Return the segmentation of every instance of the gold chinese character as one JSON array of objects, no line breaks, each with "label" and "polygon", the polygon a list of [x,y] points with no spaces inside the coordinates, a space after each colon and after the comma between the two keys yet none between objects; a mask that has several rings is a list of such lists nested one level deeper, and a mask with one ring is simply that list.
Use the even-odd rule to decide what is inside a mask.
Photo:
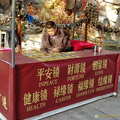
[{"label": "gold chinese character", "polygon": [[32,104],[31,99],[32,101],[32,96],[30,92],[29,91],[27,95],[25,92],[24,97],[24,106]]},{"label": "gold chinese character", "polygon": [[7,111],[8,107],[7,109],[7,103],[6,96],[2,96],[2,104]]},{"label": "gold chinese character", "polygon": [[108,75],[108,83],[112,83],[113,75]]},{"label": "gold chinese character", "polygon": [[76,63],[74,67],[74,74],[78,74],[80,71],[80,63]]},{"label": "gold chinese character", "polygon": [[63,96],[66,95],[66,91],[67,89],[66,85],[62,85],[61,88],[60,94]]},{"label": "gold chinese character", "polygon": [[97,70],[97,61],[93,61],[93,65],[91,66],[93,66],[93,70]]},{"label": "gold chinese character", "polygon": [[67,91],[67,86],[65,85],[60,86],[54,87],[54,98],[61,96],[62,96],[66,95]]},{"label": "gold chinese character", "polygon": [[107,83],[107,79],[108,79],[107,75],[105,76],[104,76],[103,80],[103,84],[106,85]]},{"label": "gold chinese character", "polygon": [[43,101],[47,100],[48,95],[47,90],[48,89],[43,89],[45,90],[41,90],[40,94],[41,98],[41,101]]},{"label": "gold chinese character", "polygon": [[80,81],[78,85],[78,91],[80,91],[84,90],[83,83],[83,81]]},{"label": "gold chinese character", "polygon": [[60,67],[56,66],[58,67],[54,67],[53,70],[53,78],[59,78],[60,71]]},{"label": "gold chinese character", "polygon": [[56,86],[58,87],[54,87],[54,98],[61,96],[60,95],[60,86]]},{"label": "gold chinese character", "polygon": [[81,73],[85,73],[86,69],[86,63],[84,62],[85,63],[81,63],[80,66],[80,71]]},{"label": "gold chinese character", "polygon": [[98,60],[100,61],[93,61],[93,70],[98,70],[102,69],[102,60]]},{"label": "gold chinese character", "polygon": [[38,69],[38,75],[36,76],[40,76],[40,82],[42,79],[43,74],[44,76],[44,68],[40,69]]},{"label": "gold chinese character", "polygon": [[74,69],[74,64],[70,65],[68,65],[68,75],[73,75]]},{"label": "gold chinese character", "polygon": [[70,76],[71,80],[75,80],[75,76],[71,76],[71,78]]},{"label": "gold chinese character", "polygon": [[52,71],[53,70],[49,68],[45,70],[46,78],[47,79],[51,79]]},{"label": "gold chinese character", "polygon": [[103,84],[103,77],[99,77],[98,80],[98,86],[102,86]]},{"label": "gold chinese character", "polygon": [[102,60],[99,60],[98,63],[98,68],[99,70],[102,69]]},{"label": "gold chinese character", "polygon": [[103,68],[106,68],[107,69],[108,60],[106,59],[104,59],[103,62]]},{"label": "gold chinese character", "polygon": [[83,89],[87,90],[88,88],[88,80],[84,80],[86,81],[83,81]]},{"label": "gold chinese character", "polygon": [[67,90],[67,94],[72,94],[73,92],[73,84],[71,83],[72,84],[68,84]]},{"label": "gold chinese character", "polygon": [[94,78],[92,79],[90,79],[89,82],[89,88],[94,88]]},{"label": "gold chinese character", "polygon": [[37,92],[33,93],[33,97],[32,95],[33,99],[32,102],[35,103],[39,102],[40,100],[40,92],[35,91]]}]

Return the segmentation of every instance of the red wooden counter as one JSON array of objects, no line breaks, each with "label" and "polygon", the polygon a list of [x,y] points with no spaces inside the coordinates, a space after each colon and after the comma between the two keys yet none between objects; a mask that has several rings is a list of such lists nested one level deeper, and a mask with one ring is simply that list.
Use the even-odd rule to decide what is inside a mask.
[{"label": "red wooden counter", "polygon": [[44,57],[41,60],[40,54],[38,54],[37,58],[35,54],[29,54],[30,57],[18,54],[17,52],[15,55],[15,69],[11,68],[11,51],[0,51],[0,118],[3,120],[21,120],[25,119],[27,120],[31,119],[34,120],[46,117],[66,110],[86,104],[91,102],[117,94],[118,79],[119,71],[119,53],[103,50],[100,52],[94,52],[91,50],[85,50],[83,51],[79,51],[68,53],[57,54],[52,56]]}]

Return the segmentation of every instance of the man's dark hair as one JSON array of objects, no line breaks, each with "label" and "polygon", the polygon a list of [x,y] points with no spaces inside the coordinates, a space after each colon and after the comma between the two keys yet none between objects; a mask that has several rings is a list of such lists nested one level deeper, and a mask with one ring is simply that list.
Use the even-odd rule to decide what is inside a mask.
[{"label": "man's dark hair", "polygon": [[56,28],[56,26],[55,22],[51,21],[48,21],[45,26],[47,29],[54,28]]}]

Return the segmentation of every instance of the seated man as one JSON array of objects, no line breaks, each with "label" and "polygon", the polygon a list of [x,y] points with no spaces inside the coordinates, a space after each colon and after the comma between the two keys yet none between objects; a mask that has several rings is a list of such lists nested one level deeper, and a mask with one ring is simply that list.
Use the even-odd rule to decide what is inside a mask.
[{"label": "seated man", "polygon": [[40,50],[42,53],[52,53],[63,52],[70,51],[71,49],[71,47],[68,33],[66,31],[62,31],[64,30],[58,28],[56,24],[52,21],[48,21],[46,24],[46,28],[47,32],[43,34],[42,40],[42,44]]}]

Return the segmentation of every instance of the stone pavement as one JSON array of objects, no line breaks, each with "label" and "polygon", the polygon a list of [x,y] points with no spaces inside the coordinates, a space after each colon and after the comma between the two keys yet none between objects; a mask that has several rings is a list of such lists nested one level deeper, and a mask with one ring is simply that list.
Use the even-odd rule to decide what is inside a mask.
[{"label": "stone pavement", "polygon": [[39,120],[120,120],[120,75],[119,77],[118,91],[118,96],[115,97],[115,96],[110,97],[99,100],[95,102],[91,103],[75,108],[58,114],[42,119]]}]

